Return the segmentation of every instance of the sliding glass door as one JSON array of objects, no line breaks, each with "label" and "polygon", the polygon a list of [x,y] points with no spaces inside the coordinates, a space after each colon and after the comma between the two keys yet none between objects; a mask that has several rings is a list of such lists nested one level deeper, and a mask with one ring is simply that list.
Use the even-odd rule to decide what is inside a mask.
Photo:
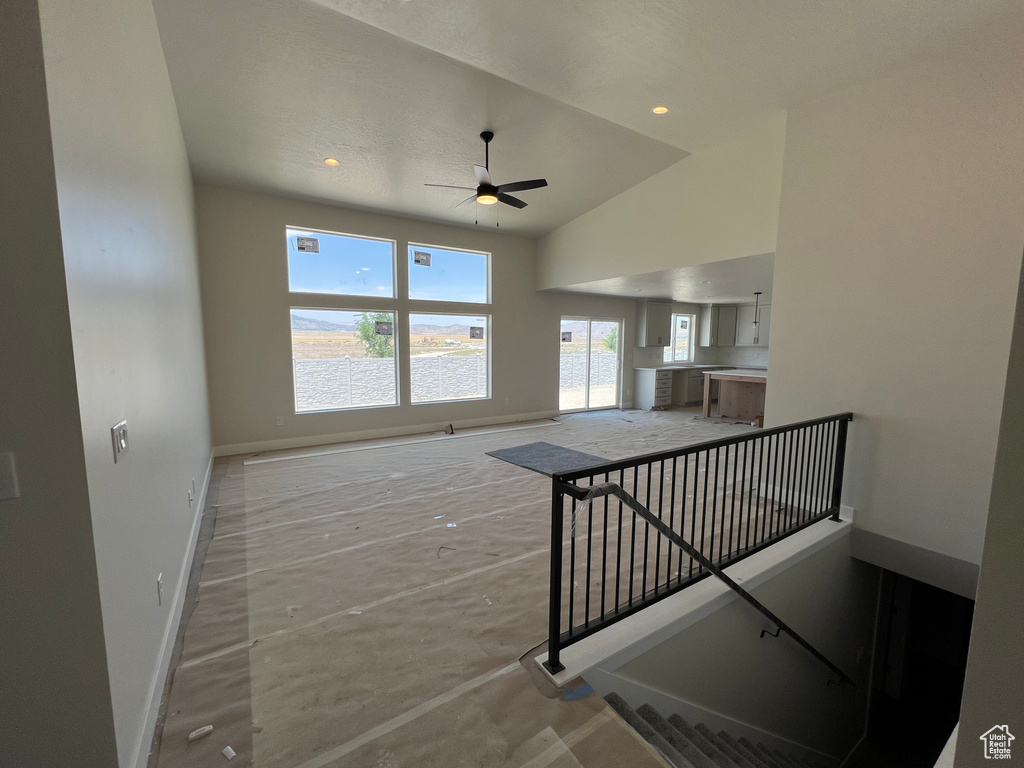
[{"label": "sliding glass door", "polygon": [[619,403],[620,336],[621,320],[580,317],[562,317],[560,331],[560,351],[559,409],[563,411],[584,410],[617,407]]}]

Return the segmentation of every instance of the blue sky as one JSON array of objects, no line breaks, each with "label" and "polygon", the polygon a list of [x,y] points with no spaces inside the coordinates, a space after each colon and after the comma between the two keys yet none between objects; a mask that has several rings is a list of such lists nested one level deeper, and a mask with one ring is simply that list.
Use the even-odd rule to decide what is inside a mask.
[{"label": "blue sky", "polygon": [[[287,229],[287,242],[290,290],[294,292],[323,293],[363,296],[394,297],[394,242]],[[487,301],[487,258],[485,254],[469,253],[419,245],[410,245],[406,256],[409,273],[409,298],[420,300],[435,300],[483,303]],[[320,253],[302,253],[297,251],[296,241],[298,236],[315,237],[319,240]],[[431,267],[413,264],[413,250],[431,253]]]}]

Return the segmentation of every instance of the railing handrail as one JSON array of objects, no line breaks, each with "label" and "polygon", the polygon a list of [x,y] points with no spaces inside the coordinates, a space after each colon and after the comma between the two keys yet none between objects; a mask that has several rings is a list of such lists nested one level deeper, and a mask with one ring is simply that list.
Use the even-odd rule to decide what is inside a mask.
[{"label": "railing handrail", "polygon": [[710,449],[726,447],[757,439],[761,439],[808,427],[837,421],[850,422],[853,418],[852,411],[776,427],[763,429],[726,438],[718,438],[688,445],[680,448],[649,453],[552,474],[553,481],[569,483],[584,477],[608,473],[635,466],[663,461],[701,452]]},{"label": "railing handrail", "polygon": [[610,482],[584,488],[569,483],[560,483],[563,492],[580,502],[588,502],[603,496],[615,495],[690,557],[694,559],[724,583],[733,591],[767,618],[781,631],[787,634],[839,677],[841,681],[856,687],[855,681],[851,678],[800,635],[730,577],[712,561],[683,539],[635,498],[616,483]]}]

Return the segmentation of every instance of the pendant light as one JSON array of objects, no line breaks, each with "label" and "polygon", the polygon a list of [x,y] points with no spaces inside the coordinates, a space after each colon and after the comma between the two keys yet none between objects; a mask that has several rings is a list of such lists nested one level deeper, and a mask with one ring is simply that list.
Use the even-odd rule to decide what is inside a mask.
[{"label": "pendant light", "polygon": [[759,343],[759,298],[762,292],[758,291],[755,294],[755,313],[752,325],[753,329],[753,340],[755,345]]}]

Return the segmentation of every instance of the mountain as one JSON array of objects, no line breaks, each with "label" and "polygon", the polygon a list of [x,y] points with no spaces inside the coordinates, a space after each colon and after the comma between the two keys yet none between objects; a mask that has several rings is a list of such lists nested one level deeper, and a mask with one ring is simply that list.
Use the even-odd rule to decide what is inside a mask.
[{"label": "mountain", "polygon": [[421,324],[411,325],[410,329],[412,334],[420,335],[443,336],[451,337],[460,336],[468,336],[470,326],[466,325],[452,325],[444,326]]},{"label": "mountain", "polygon": [[355,332],[355,323],[334,323],[327,321],[310,318],[293,314],[291,322],[291,330],[316,331],[342,331]]}]

